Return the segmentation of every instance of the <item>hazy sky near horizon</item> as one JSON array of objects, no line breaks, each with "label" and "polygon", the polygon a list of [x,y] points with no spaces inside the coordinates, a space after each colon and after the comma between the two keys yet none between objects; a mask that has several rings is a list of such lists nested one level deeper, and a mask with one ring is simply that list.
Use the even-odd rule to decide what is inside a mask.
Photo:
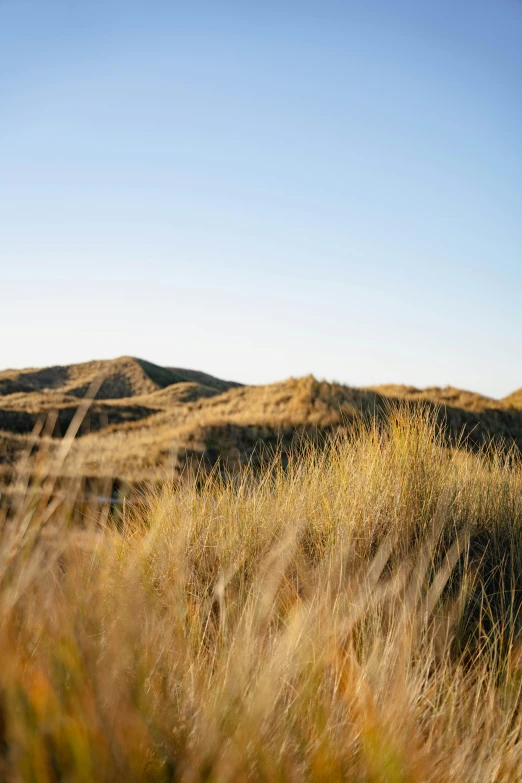
[{"label": "hazy sky near horizon", "polygon": [[167,365],[189,367],[256,384],[307,373],[356,385],[396,382],[421,386],[449,384],[501,397],[522,386],[522,3],[517,0],[323,0],[315,2],[214,2],[1,0],[0,4],[0,367],[44,366],[129,354]]}]

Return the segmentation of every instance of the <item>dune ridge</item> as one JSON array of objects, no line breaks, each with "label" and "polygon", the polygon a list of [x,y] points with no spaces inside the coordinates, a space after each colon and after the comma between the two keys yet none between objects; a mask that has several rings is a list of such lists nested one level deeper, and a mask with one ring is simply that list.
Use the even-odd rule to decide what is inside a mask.
[{"label": "dune ridge", "polygon": [[181,472],[189,459],[213,465],[219,460],[229,465],[245,463],[255,458],[259,444],[288,446],[296,436],[308,435],[316,437],[347,425],[359,415],[376,416],[398,401],[411,406],[428,405],[438,409],[440,420],[454,439],[461,438],[473,448],[500,441],[522,450],[522,389],[500,400],[451,387],[419,389],[410,386],[392,385],[358,388],[318,380],[312,376],[255,386],[224,380],[200,371],[160,366],[132,356],[72,365],[0,372],[0,475],[7,479],[13,465],[27,446],[32,432],[39,422],[46,420],[43,438],[51,442],[64,435],[82,399],[97,381],[99,386],[68,460],[67,470],[134,481],[154,476],[158,468],[167,466],[175,473]]}]

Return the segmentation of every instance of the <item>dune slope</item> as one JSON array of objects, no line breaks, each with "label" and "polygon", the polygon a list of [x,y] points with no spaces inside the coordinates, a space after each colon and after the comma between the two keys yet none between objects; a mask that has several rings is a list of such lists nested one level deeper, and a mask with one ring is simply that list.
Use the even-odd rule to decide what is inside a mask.
[{"label": "dune slope", "polygon": [[95,361],[75,365],[0,372],[0,474],[6,482],[17,459],[28,446],[35,427],[43,427],[42,439],[52,448],[69,426],[81,400],[88,394],[95,394],[63,470],[89,475],[118,477],[132,482],[155,477],[159,467],[177,475],[190,460],[210,466],[219,461],[230,466],[260,458],[260,445],[289,447],[297,436],[318,437],[340,427],[347,427],[358,415],[379,416],[397,402],[416,407],[425,404],[439,408],[439,418],[453,442],[461,436],[470,447],[478,447],[493,439],[522,448],[522,389],[501,401],[449,387],[423,389],[396,385],[360,389],[317,380],[312,376],[259,386],[246,386],[196,371],[160,366],[134,357],[123,357],[110,361]]}]

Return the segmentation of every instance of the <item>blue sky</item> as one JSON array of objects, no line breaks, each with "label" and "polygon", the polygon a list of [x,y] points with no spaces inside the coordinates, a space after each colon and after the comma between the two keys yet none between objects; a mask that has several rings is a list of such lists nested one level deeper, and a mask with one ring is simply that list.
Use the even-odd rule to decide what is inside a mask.
[{"label": "blue sky", "polygon": [[0,282],[2,286],[0,362],[1,367],[39,366],[131,354],[164,364],[190,367],[257,384],[307,373],[356,385],[396,382],[421,386],[451,384],[500,397],[522,386],[522,3],[517,0],[389,0],[298,2],[160,2],[0,0]]}]

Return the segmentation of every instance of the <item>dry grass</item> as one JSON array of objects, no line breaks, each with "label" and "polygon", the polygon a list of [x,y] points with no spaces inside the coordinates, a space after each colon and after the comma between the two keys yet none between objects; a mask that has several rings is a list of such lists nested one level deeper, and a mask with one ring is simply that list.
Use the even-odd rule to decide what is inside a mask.
[{"label": "dry grass", "polygon": [[522,654],[519,639],[522,578],[522,468],[514,454],[473,454],[445,448],[429,408],[412,414],[398,408],[383,426],[371,422],[333,440],[321,451],[308,446],[283,469],[276,459],[262,475],[247,468],[225,483],[217,471],[203,483],[164,484],[160,490],[126,507],[117,519],[92,510],[82,529],[70,525],[76,487],[55,489],[50,468],[38,495],[26,488],[17,507],[4,510],[0,556],[0,760],[2,779],[13,781],[137,781],[346,780],[391,783],[395,781],[514,781],[522,779]]}]

